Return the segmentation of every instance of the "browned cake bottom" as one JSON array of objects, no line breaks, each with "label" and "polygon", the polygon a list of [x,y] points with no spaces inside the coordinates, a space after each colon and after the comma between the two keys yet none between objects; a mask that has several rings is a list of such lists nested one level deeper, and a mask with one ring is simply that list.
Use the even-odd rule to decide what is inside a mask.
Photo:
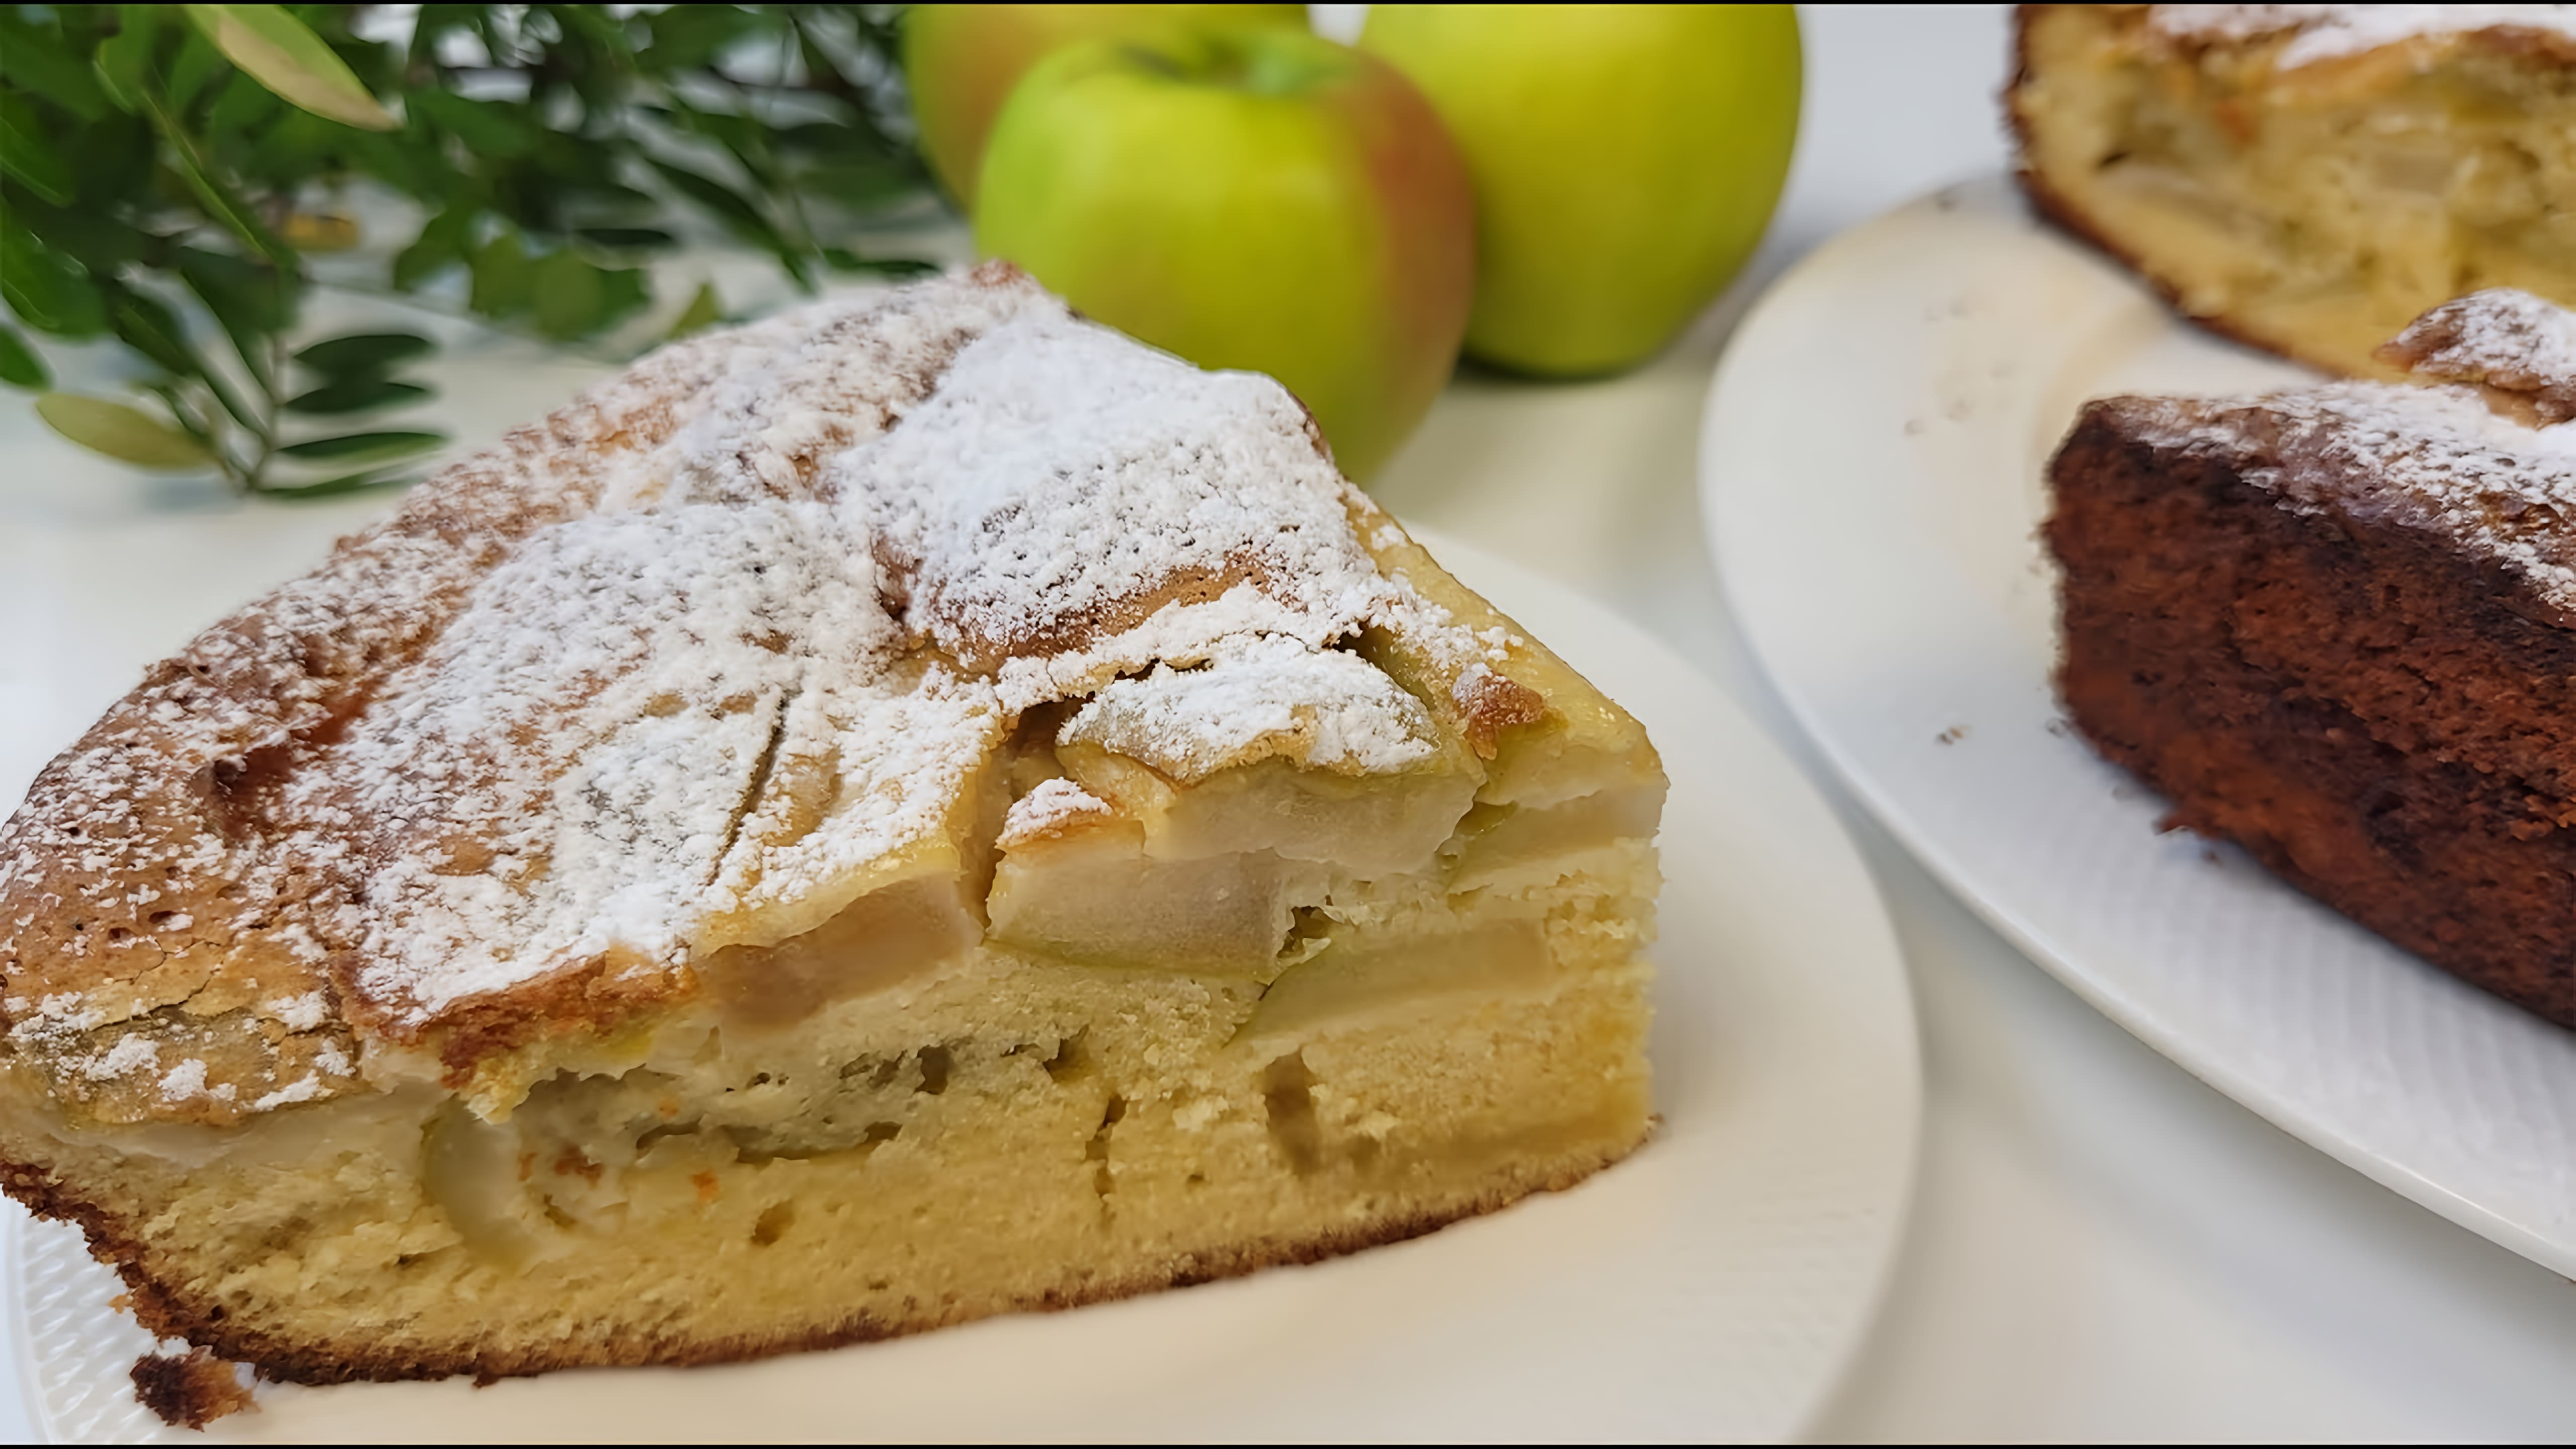
[{"label": "browned cake bottom", "polygon": [[2480,769],[2422,746],[2424,738],[2480,737],[2496,755],[2563,765],[2570,750],[2567,714],[2543,706],[2576,675],[2576,634],[2515,613],[2516,583],[2451,553],[2435,538],[2362,520],[2294,515],[2219,462],[2137,443],[2089,412],[2051,465],[2056,504],[2044,534],[2063,565],[2061,698],[2091,743],[2173,802],[2169,823],[2241,845],[2280,876],[2395,943],[2554,1022],[2576,1027],[2576,804],[2556,770]]},{"label": "browned cake bottom", "polygon": [[140,1244],[97,1207],[13,1182],[11,1195],[44,1203],[37,1215],[81,1224],[96,1255],[126,1279],[125,1305],[155,1337],[218,1346],[142,1357],[132,1368],[138,1399],[168,1423],[193,1428],[253,1406],[252,1396],[236,1377],[235,1362],[249,1365],[262,1380],[317,1386],[472,1375],[483,1383],[571,1368],[609,1366],[702,1366],[892,1339],[1002,1312],[1051,1312],[1243,1276],[1265,1268],[1309,1264],[1426,1235],[1461,1220],[1495,1212],[1537,1191],[1567,1191],[1641,1143],[1623,1149],[1565,1156],[1517,1173],[1480,1195],[1337,1229],[1244,1242],[1186,1255],[1132,1274],[959,1311],[952,1304],[892,1319],[858,1311],[830,1324],[777,1335],[711,1339],[628,1334],[600,1349],[549,1352],[503,1346],[491,1351],[442,1354],[308,1346],[228,1322],[222,1308],[170,1293],[140,1265],[145,1255]]},{"label": "browned cake bottom", "polygon": [[[585,1366],[713,1363],[919,1332],[1000,1313],[1057,1309],[1357,1251],[1576,1183],[1639,1145],[1652,1118],[1641,1045],[1651,1018],[1635,925],[1601,896],[1570,893],[1550,917],[1406,946],[1403,960],[1442,972],[1403,995],[1382,952],[1367,977],[1283,974],[1271,987],[977,950],[891,1013],[867,996],[827,1006],[794,1027],[689,1036],[622,1075],[559,1073],[532,1087],[504,1121],[482,1120],[422,1085],[276,1114],[215,1138],[0,1135],[0,1187],[44,1216],[74,1220],[123,1278],[138,1322],[286,1382],[514,1375]],[[1379,990],[1367,1012],[1300,1024],[1294,1010],[1333,1007],[1337,981]],[[1651,869],[1635,845],[1595,861]],[[0,1128],[44,1119],[26,1106]]]}]

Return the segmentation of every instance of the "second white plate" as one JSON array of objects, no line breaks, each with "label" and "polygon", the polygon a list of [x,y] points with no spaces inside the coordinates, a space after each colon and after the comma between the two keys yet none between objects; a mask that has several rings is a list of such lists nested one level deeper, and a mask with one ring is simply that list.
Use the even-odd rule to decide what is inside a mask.
[{"label": "second white plate", "polygon": [[2048,679],[2056,653],[2053,578],[2034,530],[2045,511],[2043,466],[2084,398],[2126,391],[2216,392],[2296,382],[2304,373],[2189,328],[2128,275],[2034,220],[2001,178],[1940,193],[1843,235],[1779,283],[1734,337],[1706,413],[1701,478],[1711,543],[1734,614],[1791,708],[1871,811],[1975,909],[2104,1012],[2220,1090],[2376,1180],[2563,1274],[2576,1275],[2576,1037],[2443,974],[2279,882],[2239,852],[2155,829],[2163,806],[2088,748],[2062,721]]},{"label": "second white plate", "polygon": [[[1798,770],[1702,676],[1620,618],[1547,581],[1454,543],[1431,541],[1440,558],[1638,714],[1662,744],[1674,784],[1662,837],[1665,871],[1654,1055],[1662,1130],[1632,1161],[1566,1192],[1351,1258],[1060,1314],[1001,1318],[902,1341],[712,1369],[575,1371],[474,1389],[466,1381],[263,1391],[264,1413],[225,1420],[203,1437],[166,1431],[135,1405],[125,1371],[149,1343],[107,1303],[118,1287],[71,1233],[3,1209],[24,1400],[38,1431],[59,1440],[376,1441],[434,1434],[447,1440],[705,1440],[1782,1439],[1813,1418],[1866,1330],[1898,1240],[1912,1180],[1921,1093],[1911,998],[1892,932],[1864,866]],[[129,601],[135,620],[93,620],[70,590],[129,546],[139,520],[54,514],[40,553],[61,569],[54,614],[77,637],[0,663],[61,713],[183,636],[202,595],[247,595],[319,541],[294,513],[234,513],[223,524],[263,545],[208,557],[202,574]],[[46,439],[0,439],[0,493],[14,452],[34,471],[53,466]],[[40,760],[51,742],[18,737],[0,715],[0,759]]]}]

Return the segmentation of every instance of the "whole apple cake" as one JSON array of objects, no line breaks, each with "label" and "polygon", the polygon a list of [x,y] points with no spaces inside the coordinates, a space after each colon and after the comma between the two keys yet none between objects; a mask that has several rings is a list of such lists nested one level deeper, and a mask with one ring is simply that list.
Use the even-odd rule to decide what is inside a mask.
[{"label": "whole apple cake", "polygon": [[2019,9],[2017,74],[2006,95],[2026,190],[2040,210],[2132,265],[2187,314],[2235,338],[2347,375],[2397,377],[2374,349],[2425,309],[2482,288],[2512,288],[2576,304],[2576,5],[2338,5],[2030,5]]},{"label": "whole apple cake", "polygon": [[1341,477],[1296,399],[1266,377],[1199,370],[1082,320],[1012,269],[995,265],[678,344],[424,485],[390,518],[169,658],[43,774],[0,838],[0,1157],[11,1196],[83,1228],[149,1329],[300,1383],[735,1359],[1101,1299],[1368,1247],[1574,1182],[1633,1150],[1649,1131],[1647,967],[1663,774],[1639,724],[1453,578]]}]

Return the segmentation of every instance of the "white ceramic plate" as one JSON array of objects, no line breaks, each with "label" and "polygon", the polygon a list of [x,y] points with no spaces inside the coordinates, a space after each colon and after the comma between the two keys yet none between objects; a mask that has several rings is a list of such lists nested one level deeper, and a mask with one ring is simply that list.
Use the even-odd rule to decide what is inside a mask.
[{"label": "white ceramic plate", "polygon": [[[1615,615],[1511,566],[1435,540],[1442,558],[1642,717],[1664,748],[1671,772],[1655,1056],[1663,1129],[1633,1160],[1571,1191],[1348,1259],[1059,1314],[998,1319],[890,1343],[713,1369],[579,1371],[473,1389],[467,1382],[263,1390],[264,1413],[222,1421],[215,1440],[852,1439],[918,1440],[1784,1438],[1808,1422],[1866,1329],[1897,1240],[1912,1181],[1921,1091],[1911,1001],[1893,935],[1869,877],[1833,817],[1796,770],[1705,678]],[[307,565],[367,508],[173,511],[170,493],[99,473],[42,437],[0,431],[0,505],[36,526],[0,536],[0,603],[38,626],[0,631],[0,768],[0,799],[13,801],[40,763],[159,655],[257,588]],[[126,1373],[145,1336],[106,1303],[117,1287],[67,1230],[13,1220],[10,1303],[30,1419],[57,1440],[174,1438],[134,1405]],[[520,370],[507,407],[494,423],[553,401],[578,381]]]},{"label": "white ceramic plate", "polygon": [[2042,467],[2084,398],[2124,391],[2220,391],[2298,381],[2301,370],[2216,340],[2182,323],[2126,274],[2035,221],[2000,178],[1939,193],[1842,236],[1779,283],[1733,339],[1704,421],[1702,479],[1710,539],[1733,611],[1790,707],[1870,809],[1977,911],[2112,1018],[2236,1100],[2378,1181],[2561,1273],[2576,1274],[2576,1037],[2448,977],[2280,883],[2238,851],[2155,829],[2162,807],[2064,726],[2047,680],[2056,653],[2053,578],[2034,531],[2045,510]]}]

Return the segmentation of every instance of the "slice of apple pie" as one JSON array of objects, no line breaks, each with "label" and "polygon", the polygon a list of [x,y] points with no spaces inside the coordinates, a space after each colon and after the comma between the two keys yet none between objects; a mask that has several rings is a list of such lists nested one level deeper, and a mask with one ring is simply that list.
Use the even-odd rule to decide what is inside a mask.
[{"label": "slice of apple pie", "polygon": [[1265,377],[1199,371],[1076,317],[1015,271],[992,267],[677,345],[420,488],[391,520],[194,640],[45,771],[0,840],[0,1154],[12,1196],[83,1227],[149,1328],[300,1382],[734,1359],[1132,1293],[1398,1239],[1581,1178],[1634,1149],[1649,1129],[1646,965],[1663,775],[1639,725],[1453,578],[1338,475],[1297,401]]},{"label": "slice of apple pie", "polygon": [[2375,350],[2426,310],[2481,289],[2509,288],[2576,304],[2576,6],[2544,4],[2021,5],[2017,10],[2017,73],[2005,96],[2025,190],[2041,212],[2130,265],[2189,317],[2236,339],[2348,375],[2402,380],[2405,374]]}]

